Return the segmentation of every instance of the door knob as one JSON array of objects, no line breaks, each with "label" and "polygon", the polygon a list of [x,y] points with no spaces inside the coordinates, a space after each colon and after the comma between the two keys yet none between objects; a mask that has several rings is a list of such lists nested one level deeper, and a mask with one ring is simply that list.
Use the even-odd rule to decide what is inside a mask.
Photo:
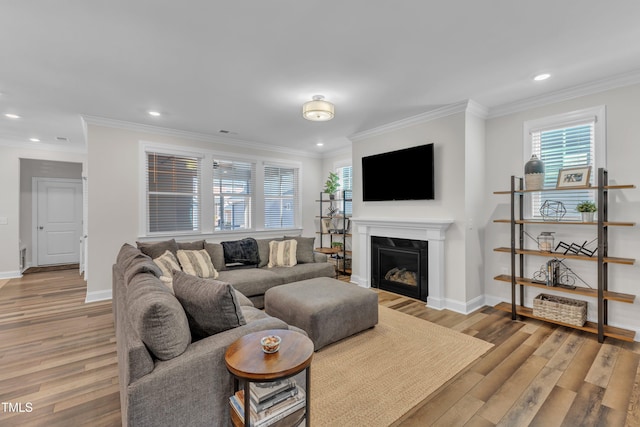
[{"label": "door knob", "polygon": [[42,230],[43,230],[44,227],[43,226],[39,226],[39,229]]}]

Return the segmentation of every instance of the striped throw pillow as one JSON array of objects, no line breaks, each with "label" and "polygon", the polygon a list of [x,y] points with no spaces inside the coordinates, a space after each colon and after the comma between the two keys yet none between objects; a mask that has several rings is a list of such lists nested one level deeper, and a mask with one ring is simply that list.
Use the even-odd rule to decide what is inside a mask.
[{"label": "striped throw pillow", "polygon": [[174,254],[170,250],[166,250],[162,255],[154,259],[153,262],[159,267],[162,272],[160,279],[171,291],[173,294],[173,270],[182,270]]},{"label": "striped throw pillow", "polygon": [[296,240],[286,240],[282,241],[269,241],[269,261],[267,266],[268,268],[277,267],[291,267],[297,264],[296,252],[297,248],[297,244]]},{"label": "striped throw pillow", "polygon": [[177,253],[178,259],[183,271],[188,274],[202,278],[212,278],[214,279],[218,277],[218,272],[214,267],[210,257],[206,250],[202,249],[203,250],[178,250]]}]

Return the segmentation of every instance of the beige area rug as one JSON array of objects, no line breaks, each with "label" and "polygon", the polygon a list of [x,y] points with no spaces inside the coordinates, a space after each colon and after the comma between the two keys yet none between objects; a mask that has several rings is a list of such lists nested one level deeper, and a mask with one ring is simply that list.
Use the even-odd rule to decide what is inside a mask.
[{"label": "beige area rug", "polygon": [[336,427],[383,426],[390,425],[493,346],[489,343],[392,309],[379,306],[379,322],[376,327],[327,347],[314,354],[311,373],[311,425],[315,427],[324,426]]}]

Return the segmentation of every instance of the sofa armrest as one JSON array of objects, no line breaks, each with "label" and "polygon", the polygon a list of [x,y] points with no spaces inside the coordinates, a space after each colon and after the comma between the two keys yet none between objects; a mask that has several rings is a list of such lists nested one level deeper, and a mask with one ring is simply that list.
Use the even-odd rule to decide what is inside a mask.
[{"label": "sofa armrest", "polygon": [[316,252],[314,252],[314,262],[316,263],[327,262],[328,260],[328,259],[327,255],[322,253]]},{"label": "sofa armrest", "polygon": [[171,360],[156,362],[154,371],[129,385],[127,392],[129,403],[127,424],[131,426],[140,425],[167,426],[185,425],[194,426],[227,426],[229,422],[229,410],[228,399],[233,393],[233,379],[224,362],[224,357],[227,347],[241,337],[250,333],[270,329],[288,329],[288,325],[279,319],[270,317],[253,321],[246,325],[211,336],[191,344],[183,354]]}]

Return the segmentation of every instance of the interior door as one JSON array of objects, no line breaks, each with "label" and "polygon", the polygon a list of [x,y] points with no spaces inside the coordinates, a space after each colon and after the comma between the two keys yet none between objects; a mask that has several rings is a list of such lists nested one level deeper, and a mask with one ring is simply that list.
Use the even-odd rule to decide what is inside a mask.
[{"label": "interior door", "polygon": [[48,265],[78,263],[80,259],[80,241],[82,230],[82,185],[81,180],[63,179],[39,179],[37,183],[37,221],[36,225],[37,243],[37,266]]}]

